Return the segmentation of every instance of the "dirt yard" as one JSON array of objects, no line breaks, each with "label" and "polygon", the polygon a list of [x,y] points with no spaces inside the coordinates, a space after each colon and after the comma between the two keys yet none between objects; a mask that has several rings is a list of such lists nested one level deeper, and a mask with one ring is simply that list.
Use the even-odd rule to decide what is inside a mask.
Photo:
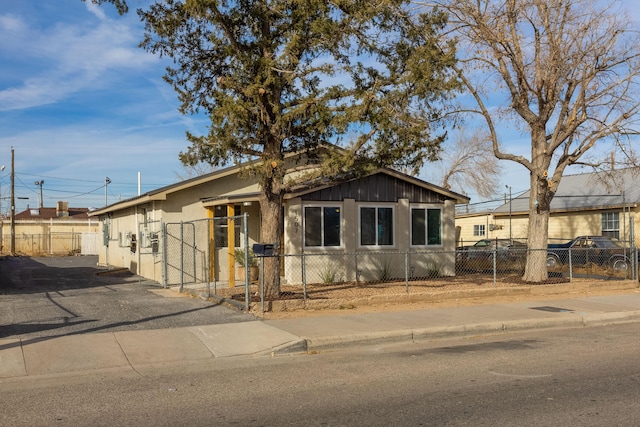
[{"label": "dirt yard", "polygon": [[[518,276],[509,276],[499,277],[495,284],[492,278],[485,275],[469,275],[465,276],[417,281],[389,283],[351,283],[307,285],[305,290],[302,286],[291,286],[283,285],[281,297],[275,301],[264,301],[265,311],[263,313],[258,285],[251,286],[251,313],[266,319],[294,318],[340,314],[415,310],[440,307],[506,303],[518,301],[551,299],[558,298],[601,295],[619,293],[640,292],[637,282],[587,279],[575,279],[571,284],[564,278],[550,279],[547,283],[533,285],[522,282]],[[243,287],[218,289],[218,297],[245,303],[245,291]]]}]

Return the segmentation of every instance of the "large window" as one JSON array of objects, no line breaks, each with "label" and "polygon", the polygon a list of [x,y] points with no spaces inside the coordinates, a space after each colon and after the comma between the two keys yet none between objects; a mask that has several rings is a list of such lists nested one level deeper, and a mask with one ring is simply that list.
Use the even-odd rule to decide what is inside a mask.
[{"label": "large window", "polygon": [[394,232],[393,207],[360,207],[360,246],[392,246],[394,243]]},{"label": "large window", "polygon": [[479,225],[474,225],[473,228],[473,235],[476,236],[485,236],[485,225],[483,224]]},{"label": "large window", "polygon": [[602,235],[609,237],[620,238],[619,212],[607,212],[602,214]]},{"label": "large window", "polygon": [[[227,216],[227,205],[219,205],[214,207],[214,239],[216,248],[223,248],[228,247],[228,240],[229,220]],[[240,219],[233,220],[235,233],[234,234],[234,247],[240,247],[241,231],[241,226],[242,220]],[[236,215],[240,215],[241,209],[241,205],[235,205],[234,210]]]},{"label": "large window", "polygon": [[441,209],[437,208],[411,208],[411,242],[412,246],[442,245],[441,226]]},{"label": "large window", "polygon": [[341,208],[336,206],[308,206],[304,208],[304,244],[308,247],[335,247],[341,245]]}]

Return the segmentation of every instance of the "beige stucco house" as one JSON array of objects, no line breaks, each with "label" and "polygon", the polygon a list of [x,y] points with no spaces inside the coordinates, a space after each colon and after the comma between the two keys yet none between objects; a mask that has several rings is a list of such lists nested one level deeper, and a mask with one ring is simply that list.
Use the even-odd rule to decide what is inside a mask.
[{"label": "beige stucco house", "polygon": [[[379,169],[370,175],[335,185],[321,185],[292,191],[286,194],[284,202],[283,246],[276,251],[281,255],[281,273],[284,283],[300,283],[304,273],[306,280],[318,280],[328,265],[339,266],[342,280],[368,280],[373,259],[367,260],[366,255],[384,257],[399,253],[414,252],[411,267],[415,274],[428,267],[425,256],[417,253],[426,251],[436,258],[442,273],[453,275],[455,269],[453,251],[455,247],[454,211],[456,203],[468,203],[466,197],[421,180],[390,169]],[[242,176],[242,166],[225,169],[167,186],[91,212],[90,216],[99,218],[104,234],[104,243],[99,252],[99,262],[114,267],[125,267],[138,274],[169,286],[178,283],[210,281],[232,286],[237,282],[237,272],[233,257],[235,248],[244,246],[245,234],[250,247],[259,242],[260,230],[259,188],[255,179]],[[311,256],[302,266],[302,254]],[[357,264],[352,262],[356,257],[346,255],[359,253]]]},{"label": "beige stucco house", "polygon": [[[581,235],[605,235],[628,241],[633,237],[637,245],[640,236],[636,221],[638,217],[638,205],[640,201],[640,170],[631,168],[606,172],[569,175],[563,177],[557,192],[552,202],[549,224],[549,243],[567,241]],[[469,244],[484,238],[510,238],[526,241],[528,233],[529,192],[524,192],[491,211],[466,213],[464,207],[458,210],[455,221],[458,232],[458,243]]]}]

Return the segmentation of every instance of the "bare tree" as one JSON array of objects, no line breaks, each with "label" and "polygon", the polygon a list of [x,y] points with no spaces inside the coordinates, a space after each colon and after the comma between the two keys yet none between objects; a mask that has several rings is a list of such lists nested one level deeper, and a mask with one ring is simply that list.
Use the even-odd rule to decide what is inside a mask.
[{"label": "bare tree", "polygon": [[[638,88],[640,73],[640,45],[637,31],[617,1],[567,0],[435,0],[427,4],[440,6],[450,14],[450,37],[461,41],[459,74],[474,101],[469,111],[480,114],[490,134],[494,154],[498,159],[512,161],[523,165],[530,173],[529,231],[528,244],[532,251],[528,257],[523,279],[530,282],[541,282],[547,278],[546,251],[550,205],[566,168],[573,164],[600,163],[596,152],[602,153],[603,158],[614,149],[629,160],[634,156],[630,145],[637,128],[640,103]],[[530,136],[530,154],[521,155],[516,148],[501,140],[500,127],[504,124],[515,124],[516,128]]]},{"label": "bare tree", "polygon": [[443,148],[442,161],[446,168],[442,181],[442,186],[446,189],[453,189],[464,194],[471,188],[481,198],[488,199],[496,195],[500,173],[499,162],[493,153],[492,142],[489,135],[475,132],[471,135],[467,132],[463,132],[456,138],[451,147],[447,146]]},{"label": "bare tree", "polygon": [[180,180],[185,180],[208,174],[215,171],[216,167],[208,163],[200,162],[193,165],[183,164],[183,170],[180,172],[176,172],[176,177]]}]

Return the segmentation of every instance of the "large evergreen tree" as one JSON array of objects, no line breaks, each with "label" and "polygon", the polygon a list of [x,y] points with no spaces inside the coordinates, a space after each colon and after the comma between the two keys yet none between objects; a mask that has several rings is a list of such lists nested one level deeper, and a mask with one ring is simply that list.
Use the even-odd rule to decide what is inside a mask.
[{"label": "large evergreen tree", "polygon": [[[453,45],[437,46],[438,33],[446,25],[446,16],[436,10],[419,15],[420,25],[414,27],[404,0],[364,1],[360,0],[164,0],[155,2],[145,10],[138,10],[146,29],[142,47],[149,51],[173,59],[173,65],[167,68],[165,79],[177,91],[183,114],[204,113],[211,119],[207,135],[187,135],[190,146],[180,157],[187,165],[204,161],[216,166],[248,160],[256,160],[248,172],[257,177],[261,187],[261,240],[280,245],[282,230],[282,201],[288,185],[284,161],[286,154],[302,152],[318,155],[320,145],[332,144],[341,147],[315,159],[317,167],[309,177],[331,179],[356,175],[383,166],[415,170],[426,162],[437,158],[444,133],[434,131],[434,125],[441,120],[443,103],[458,85],[451,68],[455,59]],[[277,297],[280,287],[278,262],[265,262],[265,292],[268,297]]]}]

